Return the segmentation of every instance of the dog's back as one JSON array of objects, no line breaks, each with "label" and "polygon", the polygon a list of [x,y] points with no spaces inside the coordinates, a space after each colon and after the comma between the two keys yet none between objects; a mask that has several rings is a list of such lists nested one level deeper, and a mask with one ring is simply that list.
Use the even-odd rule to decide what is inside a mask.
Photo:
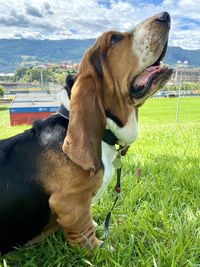
[{"label": "dog's back", "polygon": [[5,253],[7,251],[13,246],[23,244],[41,232],[43,228],[48,222],[50,215],[50,211],[48,203],[49,194],[44,191],[38,180],[38,174],[40,167],[40,158],[44,150],[51,149],[59,151],[62,153],[61,148],[66,132],[67,124],[65,119],[58,115],[54,115],[42,121],[35,122],[32,128],[19,135],[0,141],[0,242],[0,249],[1,253]]}]

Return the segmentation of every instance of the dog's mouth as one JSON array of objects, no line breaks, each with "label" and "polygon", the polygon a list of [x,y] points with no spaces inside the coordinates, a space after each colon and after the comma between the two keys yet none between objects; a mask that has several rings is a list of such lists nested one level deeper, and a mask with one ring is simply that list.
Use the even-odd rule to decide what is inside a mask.
[{"label": "dog's mouth", "polygon": [[166,53],[167,49],[167,45],[168,41],[166,43],[161,54],[157,60],[151,65],[147,67],[147,68],[137,75],[131,83],[130,90],[130,94],[134,99],[138,100],[148,95],[149,96],[155,93],[161,86],[165,84],[170,77],[173,71],[173,70],[169,68],[161,62],[163,59]]}]

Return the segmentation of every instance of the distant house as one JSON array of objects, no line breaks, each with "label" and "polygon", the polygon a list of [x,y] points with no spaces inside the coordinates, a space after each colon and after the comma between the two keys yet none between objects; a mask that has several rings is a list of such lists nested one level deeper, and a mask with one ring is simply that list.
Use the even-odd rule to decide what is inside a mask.
[{"label": "distant house", "polygon": [[65,72],[70,71],[75,71],[75,73],[78,69],[79,65],[79,63],[74,63],[71,61],[63,61],[65,62],[54,64],[56,63],[46,63],[45,66],[47,69],[57,69],[57,70]]}]

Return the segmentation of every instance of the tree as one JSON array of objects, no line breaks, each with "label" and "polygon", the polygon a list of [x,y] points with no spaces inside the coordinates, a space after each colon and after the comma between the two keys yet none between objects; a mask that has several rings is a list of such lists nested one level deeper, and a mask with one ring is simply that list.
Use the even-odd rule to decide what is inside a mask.
[{"label": "tree", "polygon": [[17,69],[13,78],[14,83],[16,81],[18,81],[23,80],[24,76],[25,76],[28,69],[26,67],[22,67]]},{"label": "tree", "polygon": [[43,83],[47,83],[51,81],[52,81],[53,73],[51,70],[49,70],[41,68],[30,68],[29,71],[28,69],[24,78],[25,81],[30,82],[37,82],[41,83],[41,78]]},{"label": "tree", "polygon": [[65,84],[66,76],[65,74],[55,73],[54,76],[54,82],[59,84],[64,85]]}]

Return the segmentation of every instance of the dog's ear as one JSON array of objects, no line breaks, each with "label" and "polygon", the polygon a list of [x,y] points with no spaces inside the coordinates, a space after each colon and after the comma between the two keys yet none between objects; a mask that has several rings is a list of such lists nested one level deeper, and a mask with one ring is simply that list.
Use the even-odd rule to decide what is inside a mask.
[{"label": "dog's ear", "polygon": [[89,171],[91,175],[95,175],[101,167],[102,164],[101,159],[101,143],[103,132],[105,128],[106,120],[105,114],[102,102],[102,98],[100,94],[100,88],[98,88],[98,82],[93,78],[91,76],[83,77],[80,75],[73,86],[70,103],[70,113],[69,124],[66,137],[63,144],[62,148],[64,153],[76,164],[85,170]]},{"label": "dog's ear", "polygon": [[75,79],[75,75],[70,75],[72,74],[68,75],[67,74],[66,80],[66,84],[64,88],[65,88],[68,94],[69,100],[71,97],[71,92]]}]

